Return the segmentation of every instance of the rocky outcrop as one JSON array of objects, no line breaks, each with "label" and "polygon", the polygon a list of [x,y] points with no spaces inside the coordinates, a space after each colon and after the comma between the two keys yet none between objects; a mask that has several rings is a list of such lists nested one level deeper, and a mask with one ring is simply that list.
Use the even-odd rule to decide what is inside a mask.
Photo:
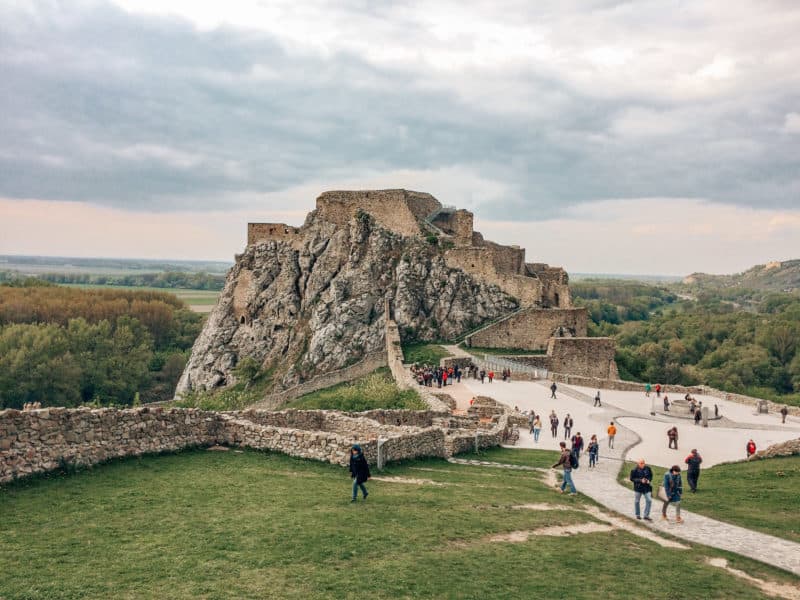
[{"label": "rocky outcrop", "polygon": [[273,391],[285,389],[319,375],[354,364],[368,354],[385,349],[385,298],[389,298],[401,337],[425,340],[452,338],[487,320],[495,319],[517,308],[517,301],[496,287],[446,265],[441,248],[420,236],[406,236],[385,228],[363,210],[348,217],[344,224],[323,218],[314,210],[303,227],[249,244],[229,273],[224,290],[195,345],[177,389],[178,394],[192,390],[217,388],[235,383],[234,367],[245,357],[252,357],[271,375]]},{"label": "rocky outcrop", "polygon": [[755,460],[779,457],[792,456],[800,455],[800,438],[790,440],[772,445],[765,449],[757,452],[747,460]]}]

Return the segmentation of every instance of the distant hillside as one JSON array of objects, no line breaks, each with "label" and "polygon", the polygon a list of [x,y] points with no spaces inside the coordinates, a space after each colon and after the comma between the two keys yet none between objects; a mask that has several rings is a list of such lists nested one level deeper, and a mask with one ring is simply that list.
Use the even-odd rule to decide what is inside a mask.
[{"label": "distant hillside", "polygon": [[683,284],[700,288],[735,288],[770,291],[783,291],[787,292],[800,291],[800,259],[780,262],[775,261],[753,267],[741,273],[730,275],[713,275],[702,273],[693,273],[683,279]]}]

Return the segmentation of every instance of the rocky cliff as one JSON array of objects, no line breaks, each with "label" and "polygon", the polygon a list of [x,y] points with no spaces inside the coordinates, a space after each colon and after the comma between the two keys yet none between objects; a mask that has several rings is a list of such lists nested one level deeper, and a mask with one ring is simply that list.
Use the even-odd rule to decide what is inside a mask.
[{"label": "rocky cliff", "polygon": [[281,389],[356,362],[369,353],[384,348],[384,300],[389,297],[402,337],[424,340],[452,338],[473,327],[516,309],[518,301],[496,287],[446,265],[441,248],[420,235],[406,235],[384,228],[369,214],[360,210],[343,222],[333,222],[314,210],[300,229],[286,228],[274,237],[249,244],[227,276],[225,287],[197,342],[176,390],[178,394],[195,389],[213,389],[235,383],[234,368],[244,357],[252,357],[272,374],[273,388]]}]

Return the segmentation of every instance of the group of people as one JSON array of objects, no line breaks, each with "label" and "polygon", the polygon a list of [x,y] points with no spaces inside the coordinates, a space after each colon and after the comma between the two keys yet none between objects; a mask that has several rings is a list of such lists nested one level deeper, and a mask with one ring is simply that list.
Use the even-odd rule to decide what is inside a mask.
[{"label": "group of people", "polygon": [[449,367],[422,365],[415,365],[411,366],[411,373],[420,385],[428,387],[433,387],[435,383],[439,389],[449,383],[452,385],[454,381],[461,382],[462,372],[458,365]]},{"label": "group of people", "polygon": [[[656,397],[660,398],[662,392],[666,393],[666,387],[661,385],[658,382],[655,386]],[[648,398],[653,390],[653,386],[649,383],[645,383],[645,394]]]}]

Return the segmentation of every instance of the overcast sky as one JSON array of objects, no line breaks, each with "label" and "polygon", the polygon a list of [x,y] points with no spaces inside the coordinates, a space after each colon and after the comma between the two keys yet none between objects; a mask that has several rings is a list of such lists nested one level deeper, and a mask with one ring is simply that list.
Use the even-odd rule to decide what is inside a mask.
[{"label": "overcast sky", "polygon": [[492,2],[238,1],[151,0],[6,2],[0,6],[0,254],[230,259],[244,247],[246,221],[300,222],[323,190],[401,187],[431,192],[444,203],[470,209],[487,238],[528,248],[528,260],[548,262],[578,272],[662,274],[741,271],[755,263],[800,257],[800,1],[632,2],[604,0]]}]

